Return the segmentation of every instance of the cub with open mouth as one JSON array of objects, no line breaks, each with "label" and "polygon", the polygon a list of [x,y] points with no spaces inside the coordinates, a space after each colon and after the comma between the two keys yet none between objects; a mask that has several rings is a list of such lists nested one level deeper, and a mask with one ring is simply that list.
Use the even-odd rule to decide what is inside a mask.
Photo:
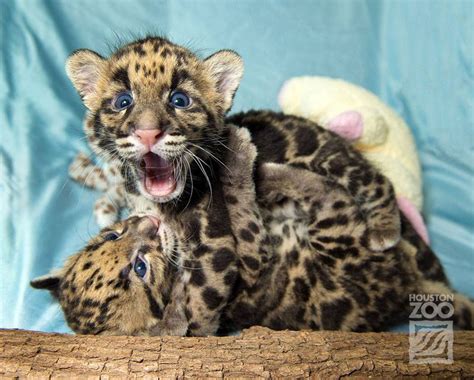
[{"label": "cub with open mouth", "polygon": [[227,138],[227,130],[224,120],[243,72],[243,64],[239,55],[230,50],[222,50],[202,61],[190,51],[161,38],[151,37],[124,46],[107,59],[89,50],[83,49],[72,53],[67,64],[67,72],[88,110],[85,125],[85,131],[95,153],[109,161],[114,160],[120,161],[122,175],[125,179],[128,193],[142,196],[160,205],[174,200],[172,207],[179,209],[193,204],[205,194],[211,192],[218,170],[225,167],[223,160]]},{"label": "cub with open mouth", "polygon": [[226,118],[243,73],[242,59],[234,51],[222,50],[202,60],[189,50],[160,37],[149,37],[123,46],[107,59],[89,50],[79,50],[72,54],[67,63],[67,72],[89,111],[86,119],[85,130],[94,152],[109,162],[118,162],[130,203],[135,212],[137,207],[180,218],[183,210],[192,209],[202,203],[208,206],[214,201],[216,214],[210,219],[219,221],[217,228],[221,230],[226,222],[225,212],[221,210],[224,200],[219,198],[221,179],[230,174],[225,154],[229,149],[229,132],[232,125],[247,129],[258,151],[257,166],[266,162],[290,164],[326,176],[336,187],[341,186],[355,199],[369,227],[367,245],[378,252],[393,247],[400,238],[400,217],[391,183],[346,142],[334,134],[305,119],[268,111],[250,111]]},{"label": "cub with open mouth", "polygon": [[168,161],[158,154],[150,152],[143,156],[140,166],[142,170],[138,172],[140,176],[140,182],[139,184],[141,192],[153,196],[157,202],[166,202],[176,197],[183,191],[184,184],[181,180],[178,186],[173,162]]}]

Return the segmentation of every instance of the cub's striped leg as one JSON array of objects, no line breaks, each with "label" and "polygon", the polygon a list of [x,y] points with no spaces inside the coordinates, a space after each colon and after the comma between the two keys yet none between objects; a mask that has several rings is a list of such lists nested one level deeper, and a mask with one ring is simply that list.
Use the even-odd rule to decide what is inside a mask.
[{"label": "cub's striped leg", "polygon": [[107,177],[103,169],[95,165],[87,155],[82,152],[79,152],[72,163],[69,168],[69,174],[72,179],[81,184],[89,188],[100,191],[106,191],[108,187]]},{"label": "cub's striped leg", "polygon": [[394,246],[400,240],[400,214],[397,206],[393,188],[389,180],[385,177],[346,141],[333,133],[304,118],[267,111],[251,111],[231,116],[227,121],[249,129],[254,143],[257,147],[259,154],[258,163],[270,163],[289,164],[298,168],[304,168],[324,176],[335,184],[342,186],[353,198],[363,213],[368,229],[365,245],[373,250],[382,251]]},{"label": "cub's striped leg", "polygon": [[400,215],[393,187],[389,180],[381,174],[359,153],[346,144],[342,144],[337,136],[330,136],[318,150],[311,164],[311,169],[317,173],[325,175],[336,184],[342,186],[354,198],[365,218],[368,227],[367,246],[373,251],[383,251],[396,245],[400,239],[401,233]]},{"label": "cub's striped leg", "polygon": [[216,186],[210,207],[204,207],[198,212],[192,212],[193,219],[190,224],[194,230],[189,235],[199,243],[192,252],[191,259],[183,261],[184,270],[183,281],[187,281],[185,314],[189,322],[188,335],[208,335],[215,334],[220,324],[222,312],[227,305],[238,278],[242,279],[246,287],[252,287],[259,278],[266,252],[263,248],[264,244],[265,231],[256,201],[255,188],[253,177],[254,163],[257,153],[247,130],[232,128],[230,132],[229,151],[226,162],[229,171],[224,171],[221,176],[222,187]]},{"label": "cub's striped leg", "polygon": [[229,151],[227,162],[228,169],[222,176],[222,180],[226,203],[228,207],[232,230],[236,240],[236,254],[242,269],[240,273],[247,286],[252,287],[259,278],[262,267],[262,261],[266,260],[268,255],[264,242],[266,235],[262,217],[257,203],[254,176],[255,161],[257,154],[256,146],[251,142],[249,130],[232,126],[228,145]]},{"label": "cub's striped leg", "polygon": [[105,192],[96,202],[94,208],[94,214],[98,225],[103,228],[112,224],[119,220],[119,214],[122,208],[128,207],[124,185],[117,162],[112,161],[108,163],[102,168],[94,164],[88,156],[80,152],[75,158],[69,169],[69,173],[70,177],[79,183],[92,189]]}]

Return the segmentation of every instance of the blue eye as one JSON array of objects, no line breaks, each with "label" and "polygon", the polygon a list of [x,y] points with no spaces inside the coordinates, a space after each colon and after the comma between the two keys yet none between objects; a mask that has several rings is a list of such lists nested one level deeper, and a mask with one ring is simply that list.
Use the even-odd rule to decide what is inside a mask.
[{"label": "blue eye", "polygon": [[138,256],[137,257],[134,264],[134,270],[137,275],[141,278],[144,278],[146,274],[147,270],[147,266],[145,261],[143,260]]},{"label": "blue eye", "polygon": [[171,94],[170,99],[170,103],[173,107],[177,108],[182,109],[189,107],[191,104],[191,99],[184,92],[178,91],[176,91]]},{"label": "blue eye", "polygon": [[114,232],[110,232],[106,234],[104,238],[105,241],[111,241],[116,240],[118,239],[120,235],[118,233]]},{"label": "blue eye", "polygon": [[123,92],[119,94],[118,95],[115,100],[113,104],[115,109],[119,111],[129,108],[133,103],[133,98],[131,93],[127,91],[128,92]]}]

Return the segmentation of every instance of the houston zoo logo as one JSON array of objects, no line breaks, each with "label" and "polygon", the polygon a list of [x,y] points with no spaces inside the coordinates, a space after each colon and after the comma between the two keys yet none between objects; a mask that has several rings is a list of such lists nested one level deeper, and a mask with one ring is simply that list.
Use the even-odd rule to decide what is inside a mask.
[{"label": "houston zoo logo", "polygon": [[409,330],[409,362],[415,364],[430,363],[453,364],[453,322],[451,319],[454,313],[454,296],[451,294],[409,294],[409,300],[412,311],[410,315]]}]

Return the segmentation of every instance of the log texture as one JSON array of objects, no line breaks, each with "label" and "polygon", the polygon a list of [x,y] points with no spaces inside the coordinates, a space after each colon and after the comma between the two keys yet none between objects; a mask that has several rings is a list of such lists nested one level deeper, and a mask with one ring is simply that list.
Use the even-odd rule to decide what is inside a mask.
[{"label": "log texture", "polygon": [[403,377],[474,378],[474,332],[454,332],[454,365],[430,364],[413,365],[408,363],[408,338],[407,334],[386,333],[300,332],[276,332],[262,327],[255,327],[245,331],[240,336],[195,338],[163,337],[115,337],[81,336],[42,333],[20,330],[0,330],[0,377],[61,378],[198,378],[337,378],[347,376],[385,378]]}]

